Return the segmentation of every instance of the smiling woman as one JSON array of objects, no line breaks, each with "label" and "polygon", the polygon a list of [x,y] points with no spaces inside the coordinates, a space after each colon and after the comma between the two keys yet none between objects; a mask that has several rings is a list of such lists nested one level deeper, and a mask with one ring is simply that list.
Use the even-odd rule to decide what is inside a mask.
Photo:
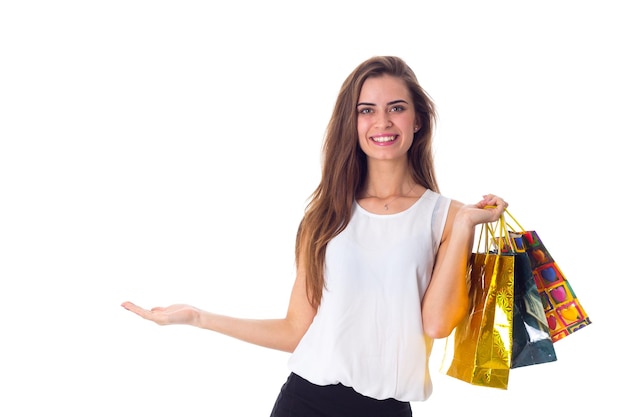
[{"label": "smiling woman", "polygon": [[375,56],[358,65],[343,83],[329,123],[324,145],[322,177],[305,211],[296,237],[296,274],[286,315],[282,318],[267,320],[243,319],[209,312],[184,304],[145,309],[130,302],[123,303],[124,308],[159,324],[187,324],[217,332],[258,345],[292,353],[288,364],[291,371],[276,400],[271,416],[312,415],[408,416],[412,414],[410,402],[427,400],[433,391],[428,362],[434,339],[447,337],[466,311],[467,302],[466,269],[476,226],[499,218],[508,204],[502,198],[489,194],[474,204],[464,204],[439,194],[431,149],[435,113],[433,104],[419,84],[412,70],[402,59],[392,56]]},{"label": "smiling woman", "polygon": [[[439,193],[471,204],[486,190],[504,196],[523,224],[536,228],[573,286],[595,324],[557,343],[558,362],[513,370],[508,391],[474,387],[439,372],[445,340],[435,340],[430,358],[433,392],[427,401],[411,403],[415,415],[483,417],[486,409],[506,411],[507,417],[525,417],[539,409],[573,415],[582,410],[621,409],[623,388],[614,375],[626,375],[626,366],[619,351],[623,309],[613,296],[626,293],[621,264],[622,232],[605,226],[620,218],[619,199],[626,174],[624,159],[626,75],[624,14],[619,1],[530,0],[523,3],[483,0],[381,2],[358,0],[309,2],[285,1],[31,1],[0,1],[0,315],[2,319],[0,416],[186,416],[253,417],[269,415],[288,373],[289,352],[262,348],[190,326],[160,327],[118,307],[126,298],[144,307],[184,302],[226,315],[284,319],[295,276],[293,242],[309,196],[320,183],[320,147],[342,80],[361,62],[374,55],[399,55],[409,63],[437,107],[437,127],[433,147]],[[346,99],[333,137],[346,140],[324,152],[328,164],[335,153],[337,170],[324,169],[329,198],[319,210],[318,225],[338,214],[345,220],[344,200],[352,200],[348,213],[373,222],[404,216],[394,211],[416,199],[422,184],[409,178],[395,189],[370,188],[351,194],[364,179],[365,154],[343,155],[358,148],[358,108],[362,83]],[[352,284],[354,306],[372,292],[387,295],[386,302],[370,303],[369,310],[394,314],[401,295],[373,282],[368,287],[338,278],[329,283],[318,311],[331,309],[332,294],[344,282]],[[394,266],[403,253],[383,239],[381,235],[356,235],[355,248],[368,237],[367,257],[381,258],[380,276],[397,276]],[[343,325],[366,332],[386,327],[347,316]],[[361,359],[361,345],[340,363],[377,364],[383,359]],[[413,146],[429,144],[423,117]],[[428,149],[408,157],[425,159],[414,166],[429,168]],[[331,240],[321,258],[338,259]],[[325,338],[329,344],[341,342],[341,332]],[[365,167],[371,175],[385,163]],[[312,6],[325,17],[311,19]],[[439,282],[431,279],[428,297]]]},{"label": "smiling woman", "polygon": [[[358,113],[357,128],[359,136],[359,144],[364,153],[371,158],[389,159],[402,158],[412,144],[414,134],[419,130],[419,126],[408,89],[402,80],[388,75],[366,79],[363,85],[357,106]],[[392,150],[390,154],[379,154],[381,149]]]},{"label": "smiling woman", "polygon": [[[422,106],[435,108],[420,88],[413,97],[403,79],[386,75],[366,79],[362,86],[357,107],[358,112],[357,127],[360,149],[370,160],[378,162],[369,166],[393,167],[396,159],[405,160],[407,153],[413,144],[414,137],[420,128],[413,102],[425,103]],[[395,210],[402,210],[412,203],[412,198],[420,197],[414,193],[417,182],[411,184],[402,185],[402,189],[398,190],[397,194],[383,195],[380,190],[364,189],[360,201],[360,205],[375,213],[381,205],[387,212],[391,203],[395,202]],[[430,184],[431,188],[437,190],[435,184]],[[404,198],[404,204],[400,201],[395,201]]]}]

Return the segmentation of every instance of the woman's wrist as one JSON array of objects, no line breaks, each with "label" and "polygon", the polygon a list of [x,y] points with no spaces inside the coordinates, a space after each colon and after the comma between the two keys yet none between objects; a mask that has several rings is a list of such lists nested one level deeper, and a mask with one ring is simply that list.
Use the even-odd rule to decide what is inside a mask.
[{"label": "woman's wrist", "polygon": [[474,228],[479,224],[472,215],[472,210],[476,210],[476,207],[465,205],[460,207],[455,217],[454,228],[466,230],[473,233]]}]

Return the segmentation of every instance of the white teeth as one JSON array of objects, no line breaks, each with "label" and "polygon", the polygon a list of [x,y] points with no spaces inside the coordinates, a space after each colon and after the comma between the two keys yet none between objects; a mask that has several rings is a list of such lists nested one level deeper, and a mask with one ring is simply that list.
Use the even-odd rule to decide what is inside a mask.
[{"label": "white teeth", "polygon": [[390,136],[374,137],[372,138],[375,142],[380,143],[390,142],[396,138],[395,134],[394,136]]}]

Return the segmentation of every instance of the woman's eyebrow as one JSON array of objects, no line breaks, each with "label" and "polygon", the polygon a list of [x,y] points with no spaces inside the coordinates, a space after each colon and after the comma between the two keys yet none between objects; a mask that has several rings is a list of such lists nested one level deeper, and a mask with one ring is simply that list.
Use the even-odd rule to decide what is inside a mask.
[{"label": "woman's eyebrow", "polygon": [[400,99],[392,101],[386,104],[389,105],[395,105],[393,104],[403,103],[408,104],[408,101],[407,101],[403,99]]},{"label": "woman's eyebrow", "polygon": [[[407,101],[403,99],[397,99],[399,100],[394,100],[387,103],[387,105],[392,105],[400,103],[403,103],[408,104],[408,101]],[[370,106],[375,106],[375,103],[362,102],[357,104],[357,108],[359,106],[365,105]]]}]

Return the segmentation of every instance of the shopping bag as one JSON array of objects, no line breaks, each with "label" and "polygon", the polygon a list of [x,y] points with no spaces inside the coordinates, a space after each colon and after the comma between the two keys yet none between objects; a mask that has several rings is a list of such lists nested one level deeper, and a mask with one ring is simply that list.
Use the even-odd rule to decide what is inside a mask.
[{"label": "shopping bag", "polygon": [[520,234],[509,231],[511,250],[515,255],[514,270],[514,293],[512,355],[511,368],[540,364],[556,361],[557,357],[555,352],[541,298],[534,277],[530,258],[523,239]]},{"label": "shopping bag", "polygon": [[[489,240],[489,227],[483,226],[477,250],[471,256],[467,276],[469,295],[469,306],[468,313],[457,326],[451,335],[447,337],[441,369],[445,374],[474,385],[506,389],[508,384],[511,362],[514,274],[514,266],[515,256],[511,253],[504,253],[498,249],[489,251],[487,243],[481,252],[480,245],[481,239]],[[501,217],[500,224],[505,220]]]},{"label": "shopping bag", "polygon": [[522,241],[528,253],[535,283],[541,298],[551,339],[553,343],[592,323],[590,319],[573,290],[569,282],[540,239],[536,231],[532,230],[524,230],[517,220],[506,210],[506,214],[516,225],[517,229],[511,223],[507,223],[507,227],[511,230],[511,234],[516,236],[513,240],[518,242]]}]

